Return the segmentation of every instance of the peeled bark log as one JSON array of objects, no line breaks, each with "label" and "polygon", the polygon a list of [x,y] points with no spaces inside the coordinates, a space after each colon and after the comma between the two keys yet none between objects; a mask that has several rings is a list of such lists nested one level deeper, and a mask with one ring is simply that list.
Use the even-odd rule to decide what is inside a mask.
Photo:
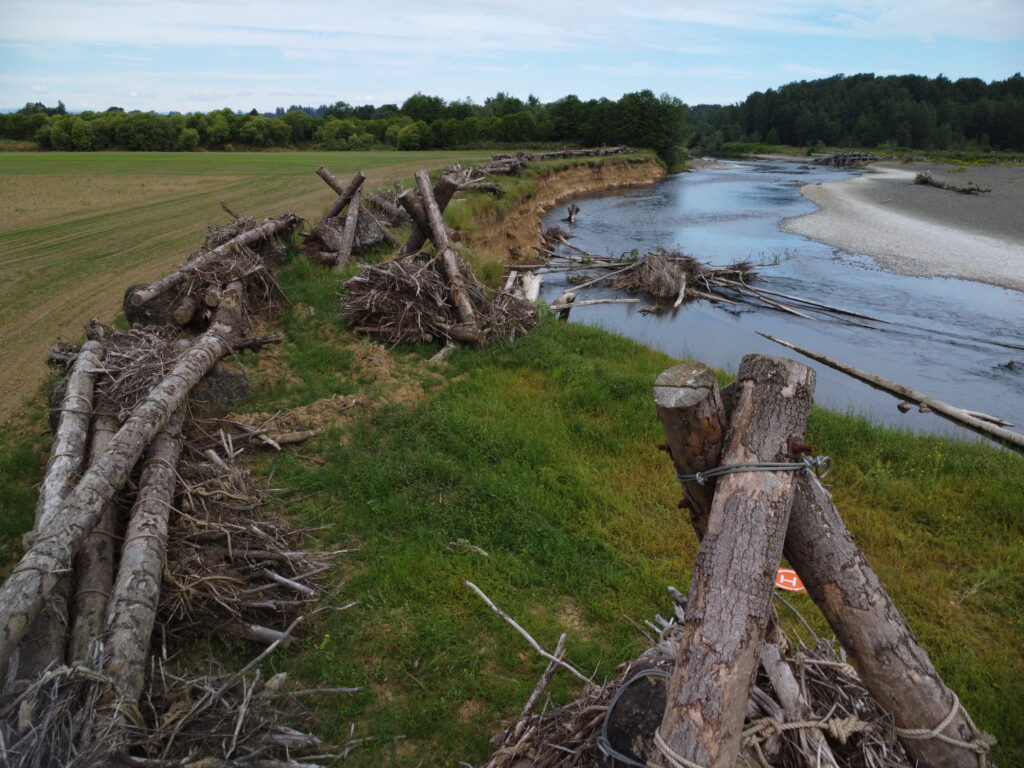
[{"label": "peeled bark log", "polygon": [[136,703],[143,687],[151,637],[158,607],[167,537],[168,521],[177,479],[176,468],[181,449],[181,428],[186,408],[180,406],[165,428],[155,436],[142,467],[137,501],[133,507],[126,532],[116,581],[113,588],[107,611],[104,672],[115,681],[118,692],[131,701]]},{"label": "peeled bark log", "polygon": [[[89,426],[92,411],[95,376],[105,352],[100,341],[88,340],[82,347],[68,375],[65,393],[60,405],[60,416],[46,473],[41,484],[35,514],[34,534],[37,540],[47,528],[60,523],[62,504],[74,486],[86,462]],[[19,690],[39,677],[48,666],[64,664],[66,654],[71,579],[67,573],[55,575],[53,586],[42,611],[36,615],[29,629],[30,637],[18,647],[17,658],[10,665],[8,690],[12,692]]]},{"label": "peeled bark log", "polygon": [[129,301],[132,306],[138,307],[150,301],[158,295],[176,288],[193,272],[206,266],[211,262],[227,257],[234,246],[251,246],[261,241],[272,237],[284,230],[297,226],[301,220],[296,214],[287,214],[278,218],[268,220],[261,225],[245,232],[212,250],[199,256],[173,272],[148,285],[136,289],[131,295]]},{"label": "peeled bark log", "polygon": [[190,322],[194,316],[198,308],[197,302],[190,296],[184,296],[175,308],[172,314],[172,318],[175,323],[180,326],[184,326]]},{"label": "peeled bark log", "polygon": [[[796,492],[785,548],[786,556],[832,628],[864,684],[880,707],[892,713],[897,727],[905,729],[932,729],[942,722],[954,707],[955,694],[947,687],[847,529],[828,492],[815,477],[803,472],[796,482]],[[985,740],[963,709],[959,708],[943,735],[960,741],[977,744],[977,750],[953,745],[935,738],[915,739],[900,737],[908,754],[924,768],[980,768],[993,765],[981,748]]]},{"label": "peeled bark log", "polygon": [[[433,196],[439,211],[443,212],[458,189],[458,184],[452,181],[445,176],[441,176],[433,187]],[[431,232],[428,222],[426,227],[416,226],[410,234],[403,251],[407,255],[414,254],[421,250],[429,237]],[[424,216],[426,221],[426,212]]]},{"label": "peeled bark log", "polygon": [[[657,377],[654,387],[654,400],[666,435],[668,449],[677,474],[690,475],[718,467],[727,425],[727,417],[720,397],[714,372],[701,363],[684,363],[666,370]],[[693,480],[683,484],[684,496],[691,515],[691,520],[699,538],[703,538],[714,497],[716,478],[711,478],[703,484]]]},{"label": "peeled bark log", "polygon": [[360,210],[361,196],[357,188],[351,198],[342,236],[342,240],[338,253],[336,269],[341,270],[345,268],[351,258],[351,253],[355,237],[358,218]]},{"label": "peeled bark log", "polygon": [[[89,658],[93,643],[102,633],[105,614],[113,580],[115,531],[117,514],[116,503],[112,499],[104,507],[98,521],[75,560],[75,577],[74,598],[72,606],[72,624],[68,654],[68,663],[85,663]],[[96,416],[92,431],[91,460],[94,464],[107,448],[117,431],[118,425],[117,418],[110,416]]]},{"label": "peeled bark log", "polygon": [[357,171],[347,185],[343,186],[340,181],[322,165],[316,171],[339,196],[323,218],[325,219],[338,216],[362,185],[366,178],[362,171]]},{"label": "peeled bark log", "polygon": [[426,171],[417,171],[415,175],[421,199],[430,227],[430,233],[446,271],[452,300],[461,324],[476,328],[477,324],[474,310],[466,292],[458,257],[451,248],[444,225],[440,208],[434,198]]},{"label": "peeled bark log", "polygon": [[[719,478],[706,531],[696,559],[675,670],[668,689],[668,701],[659,734],[671,752],[708,768],[732,768],[738,757],[747,703],[758,662],[758,652],[771,611],[771,595],[792,505],[794,472],[759,471],[730,474]],[[737,399],[721,460],[722,465],[787,459],[790,436],[802,436],[813,400],[814,370],[790,360],[752,355],[745,357],[739,369]]]},{"label": "peeled bark log", "polygon": [[155,435],[166,426],[171,415],[182,405],[191,389],[214,364],[229,351],[241,324],[241,283],[230,284],[210,326],[178,360],[171,371],[134,410],[98,461],[88,470],[60,508],[59,519],[44,528],[35,542],[18,563],[0,590],[0,667],[7,663],[14,649],[52,592],[60,575],[68,570],[77,551],[100,517],[103,507],[124,484],[132,468]]}]

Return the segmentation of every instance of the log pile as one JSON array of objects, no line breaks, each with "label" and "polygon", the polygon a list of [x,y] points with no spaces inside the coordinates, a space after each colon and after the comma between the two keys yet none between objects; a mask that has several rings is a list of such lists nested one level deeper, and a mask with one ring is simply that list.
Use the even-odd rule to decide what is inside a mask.
[{"label": "log pile", "polygon": [[934,178],[930,171],[925,170],[915,174],[914,183],[918,185],[931,186],[937,188],[956,192],[962,194],[968,194],[991,193],[991,188],[982,188],[972,181],[968,181],[967,185],[960,186],[942,182]]},{"label": "log pile", "polygon": [[850,153],[835,153],[823,156],[817,157],[811,162],[816,165],[822,165],[840,168],[857,168],[862,167],[868,163],[882,160],[886,158],[876,156],[866,153],[852,152]]},{"label": "log pile", "polygon": [[518,152],[513,154],[507,153],[493,155],[490,161],[478,167],[479,171],[486,175],[518,175],[526,165],[532,162],[561,159],[592,157],[602,157],[633,154],[636,150],[627,146],[606,147],[571,150],[564,150],[536,153]]},{"label": "log pile", "polygon": [[188,298],[197,305],[190,318],[119,332],[91,320],[80,348],[60,346],[52,357],[66,369],[51,458],[41,489],[34,530],[26,538],[26,552],[0,590],[0,764],[15,766],[147,764],[181,764],[184,758],[214,757],[240,765],[287,765],[293,759],[324,752],[317,739],[281,724],[280,711],[288,699],[279,679],[272,686],[249,673],[203,677],[151,660],[151,638],[157,631],[165,654],[193,638],[197,627],[246,638],[270,650],[285,644],[323,591],[325,574],[341,552],[320,553],[304,547],[306,536],[260,516],[265,495],[238,464],[229,431],[218,430],[206,404],[196,402],[199,387],[227,353],[272,342],[273,338],[247,339],[250,318],[283,299],[268,261],[258,252],[275,253],[274,237],[287,237],[302,220],[291,213],[262,223],[238,217],[226,227],[211,231],[202,250],[173,274],[127,292],[125,305],[143,310],[139,319],[153,321],[152,306],[180,308]]},{"label": "log pile", "polygon": [[[453,249],[451,236],[442,218],[443,211],[459,188],[459,181],[445,173],[432,187],[425,171],[415,173],[416,188],[403,191],[397,198],[415,226],[397,256],[379,265],[362,265],[360,272],[345,282],[341,314],[357,333],[369,334],[388,342],[428,342],[480,344],[493,339],[513,339],[536,326],[536,307],[504,290],[494,294],[478,281],[470,268]],[[421,252],[428,239],[434,246],[434,255],[428,255]]]},{"label": "log pile", "polygon": [[[676,601],[675,619],[650,626],[660,634],[655,646],[601,687],[588,682],[582,698],[568,706],[533,714],[555,667],[551,665],[517,722],[493,740],[498,746],[488,766],[599,766],[610,756],[619,764],[672,768],[754,766],[781,768],[858,767],[987,768],[992,738],[978,730],[956,696],[945,684],[850,534],[813,468],[828,464],[809,455],[818,449],[802,442],[814,388],[814,371],[792,360],[755,355],[743,359],[736,383],[720,391],[713,372],[700,364],[683,364],[665,371],[654,384],[654,399],[668,439],[667,446],[700,544],[687,597],[669,588]],[[787,641],[772,602],[776,571],[783,552],[833,630],[840,648],[816,638],[810,647]],[[558,665],[572,667],[556,652]]]}]

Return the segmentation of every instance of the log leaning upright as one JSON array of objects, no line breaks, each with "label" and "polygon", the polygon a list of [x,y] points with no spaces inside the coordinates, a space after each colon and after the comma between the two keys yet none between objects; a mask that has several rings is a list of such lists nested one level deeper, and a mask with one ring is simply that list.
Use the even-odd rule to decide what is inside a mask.
[{"label": "log leaning upright", "polygon": [[[724,475],[719,479],[707,526],[694,569],[675,671],[669,684],[665,714],[657,736],[665,766],[673,764],[669,758],[680,758],[708,768],[732,768],[738,758],[748,698],[758,662],[758,652],[769,619],[774,578],[781,556],[793,495],[794,472],[758,471]],[[736,400],[721,460],[723,465],[786,460],[790,436],[802,437],[811,406],[814,383],[814,370],[790,360],[754,355],[745,357],[740,367]]]}]

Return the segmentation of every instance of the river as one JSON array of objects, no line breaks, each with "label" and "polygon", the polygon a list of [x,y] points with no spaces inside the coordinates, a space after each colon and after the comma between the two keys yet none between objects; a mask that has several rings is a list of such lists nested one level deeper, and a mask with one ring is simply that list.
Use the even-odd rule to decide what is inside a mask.
[{"label": "river", "polygon": [[[601,305],[573,310],[570,320],[606,328],[676,357],[695,359],[734,374],[743,355],[757,353],[795,357],[817,370],[816,402],[830,409],[863,415],[878,424],[972,439],[976,435],[936,415],[898,411],[897,399],[756,335],[758,330],[884,377],[960,407],[992,414],[1024,428],[1024,352],[972,339],[1024,345],[1024,293],[956,279],[900,276],[882,268],[874,260],[780,231],[780,221],[815,211],[817,207],[798,193],[803,184],[840,180],[852,172],[782,161],[742,161],[727,169],[698,171],[670,176],[655,186],[576,200],[582,210],[574,226],[561,222],[566,206],[553,210],[543,224],[571,229],[573,244],[597,255],[643,253],[658,247],[676,248],[717,266],[748,259],[758,265],[758,277],[752,284],[867,314],[893,323],[884,330],[865,328],[826,317],[814,322],[759,305],[730,306],[699,300],[656,314],[641,313],[642,304]],[[567,286],[564,273],[547,273],[541,299],[552,302]],[[621,294],[613,289],[599,287],[581,292],[580,300]]]}]

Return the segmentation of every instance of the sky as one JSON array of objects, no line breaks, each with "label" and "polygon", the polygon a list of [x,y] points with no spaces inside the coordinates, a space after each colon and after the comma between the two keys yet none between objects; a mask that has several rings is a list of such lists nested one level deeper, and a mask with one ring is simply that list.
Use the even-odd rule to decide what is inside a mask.
[{"label": "sky", "polygon": [[1024,0],[715,0],[631,3],[627,0],[455,0],[359,0],[268,2],[264,0],[0,0],[0,109],[18,108],[28,102],[63,103],[72,111],[117,107],[153,111],[270,110],[295,104],[314,106],[342,101],[355,105],[398,103],[416,92],[478,102],[500,91],[523,99],[532,94],[546,103],[572,93],[586,100],[646,89],[675,96],[689,104],[741,102],[750,92],[840,73],[910,74],[1002,80],[1024,69]]}]

